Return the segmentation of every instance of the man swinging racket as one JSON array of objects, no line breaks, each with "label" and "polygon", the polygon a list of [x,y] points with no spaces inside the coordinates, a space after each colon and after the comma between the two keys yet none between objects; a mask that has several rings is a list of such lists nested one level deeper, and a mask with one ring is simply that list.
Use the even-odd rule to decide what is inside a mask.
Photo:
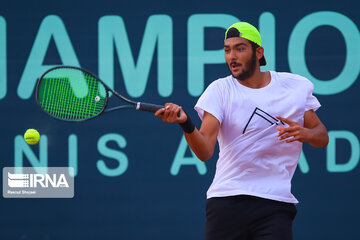
[{"label": "man swinging racket", "polygon": [[168,103],[154,114],[165,122],[180,123],[190,147],[200,160],[205,161],[213,155],[216,142],[218,140],[220,150],[214,179],[207,193],[205,240],[292,240],[292,223],[297,211],[294,205],[298,202],[291,192],[291,183],[301,152],[303,141],[315,147],[325,147],[328,143],[327,131],[315,112],[320,107],[320,103],[313,95],[313,84],[307,79],[299,75],[271,71],[261,72],[259,67],[266,64],[260,34],[254,26],[245,22],[239,22],[230,26],[225,33],[224,47],[225,59],[231,73],[230,76],[216,80],[210,84],[198,100],[195,109],[202,120],[201,128],[198,130],[191,121],[188,115],[176,104]]}]

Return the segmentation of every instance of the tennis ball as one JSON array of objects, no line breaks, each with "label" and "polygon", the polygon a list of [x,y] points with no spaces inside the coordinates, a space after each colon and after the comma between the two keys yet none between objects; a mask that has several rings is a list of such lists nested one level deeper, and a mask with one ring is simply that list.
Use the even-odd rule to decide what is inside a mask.
[{"label": "tennis ball", "polygon": [[27,130],[24,135],[24,138],[27,143],[31,145],[33,145],[37,143],[38,143],[39,139],[40,139],[40,135],[38,131],[35,129],[27,129]]}]

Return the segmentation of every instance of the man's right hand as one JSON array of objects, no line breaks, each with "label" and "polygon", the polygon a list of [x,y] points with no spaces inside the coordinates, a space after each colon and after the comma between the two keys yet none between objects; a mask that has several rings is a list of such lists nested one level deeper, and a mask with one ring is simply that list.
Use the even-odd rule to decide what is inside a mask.
[{"label": "man's right hand", "polygon": [[[173,103],[166,103],[164,107],[155,112],[155,116],[163,120],[163,122],[176,123],[183,123],[187,120],[187,116],[185,112],[182,110],[181,106],[177,105]],[[180,114],[180,115],[177,114],[181,113]]]}]

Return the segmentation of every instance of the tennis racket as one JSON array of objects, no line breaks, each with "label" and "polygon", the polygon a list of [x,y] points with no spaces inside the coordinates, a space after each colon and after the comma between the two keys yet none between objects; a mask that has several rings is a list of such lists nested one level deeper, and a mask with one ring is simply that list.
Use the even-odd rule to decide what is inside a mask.
[{"label": "tennis racket", "polygon": [[[95,75],[83,69],[69,66],[57,66],[46,71],[37,82],[36,93],[36,100],[41,109],[46,113],[52,117],[61,120],[73,122],[79,122],[92,119],[104,113],[110,112],[121,109],[133,109],[150,112],[155,112],[164,106],[141,102],[135,102],[123,96],[111,89]],[[123,100],[126,104],[108,108],[109,92]]]}]

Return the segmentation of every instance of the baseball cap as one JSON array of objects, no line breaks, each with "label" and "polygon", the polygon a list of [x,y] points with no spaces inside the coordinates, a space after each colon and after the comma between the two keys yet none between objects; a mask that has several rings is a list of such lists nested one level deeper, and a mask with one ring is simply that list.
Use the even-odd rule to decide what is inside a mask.
[{"label": "baseball cap", "polygon": [[[253,42],[262,47],[262,43],[260,34],[258,30],[252,25],[246,22],[238,22],[233,24],[226,30],[225,35],[225,40],[229,38],[236,37],[241,37]],[[259,60],[260,66],[262,66],[266,65],[266,61],[264,56]]]}]

